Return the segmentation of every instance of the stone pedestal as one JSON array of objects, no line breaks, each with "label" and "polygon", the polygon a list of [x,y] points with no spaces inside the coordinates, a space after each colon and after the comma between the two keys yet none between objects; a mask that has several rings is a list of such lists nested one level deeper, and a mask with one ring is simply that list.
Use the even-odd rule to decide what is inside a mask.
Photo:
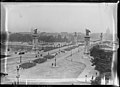
[{"label": "stone pedestal", "polygon": [[38,35],[36,34],[34,34],[32,35],[33,39],[33,48],[31,49],[35,50],[38,50]]},{"label": "stone pedestal", "polygon": [[89,51],[90,45],[90,36],[85,36],[85,43],[84,54],[89,54],[91,52]]}]

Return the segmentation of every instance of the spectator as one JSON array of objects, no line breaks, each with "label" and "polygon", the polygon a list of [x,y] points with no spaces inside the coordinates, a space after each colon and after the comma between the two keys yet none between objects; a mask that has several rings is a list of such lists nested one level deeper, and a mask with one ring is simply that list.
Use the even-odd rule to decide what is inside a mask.
[{"label": "spectator", "polygon": [[97,77],[97,73],[96,71],[96,75]]},{"label": "spectator", "polygon": [[92,75],[92,79],[93,81],[93,77]]},{"label": "spectator", "polygon": [[42,58],[42,53],[41,56]]},{"label": "spectator", "polygon": [[52,62],[52,66],[53,68],[53,64]]}]

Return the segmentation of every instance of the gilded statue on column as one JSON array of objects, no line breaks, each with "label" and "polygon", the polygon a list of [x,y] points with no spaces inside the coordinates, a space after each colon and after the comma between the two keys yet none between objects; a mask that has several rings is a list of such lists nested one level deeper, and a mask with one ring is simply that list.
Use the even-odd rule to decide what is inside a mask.
[{"label": "gilded statue on column", "polygon": [[89,36],[89,34],[91,31],[87,29],[86,30],[86,36]]}]

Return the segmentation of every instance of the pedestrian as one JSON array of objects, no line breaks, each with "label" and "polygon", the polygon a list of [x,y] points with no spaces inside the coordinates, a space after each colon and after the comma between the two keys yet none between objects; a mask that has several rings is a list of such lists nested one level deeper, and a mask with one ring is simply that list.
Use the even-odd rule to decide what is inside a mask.
[{"label": "pedestrian", "polygon": [[42,53],[41,56],[42,58]]},{"label": "pedestrian", "polygon": [[53,64],[52,62],[52,66],[53,68]]},{"label": "pedestrian", "polygon": [[96,71],[96,75],[97,77],[97,73]]},{"label": "pedestrian", "polygon": [[93,77],[92,75],[92,79],[93,81]]}]

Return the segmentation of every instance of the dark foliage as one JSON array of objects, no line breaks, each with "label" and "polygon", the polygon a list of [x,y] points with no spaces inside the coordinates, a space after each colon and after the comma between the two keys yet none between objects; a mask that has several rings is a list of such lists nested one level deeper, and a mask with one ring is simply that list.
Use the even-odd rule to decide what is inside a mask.
[{"label": "dark foliage", "polygon": [[56,56],[51,55],[47,55],[45,56],[44,57],[44,58],[51,59],[55,57]]},{"label": "dark foliage", "polygon": [[25,52],[20,52],[19,55],[25,54]]},{"label": "dark foliage", "polygon": [[94,85],[101,85],[101,76],[98,76],[98,78],[97,76],[95,80],[91,80],[91,84]]},{"label": "dark foliage", "polygon": [[28,42],[32,41],[32,36],[29,34],[24,34],[16,33],[12,33],[14,34],[10,34],[9,37],[9,41],[13,41],[22,42]]},{"label": "dark foliage", "polygon": [[[9,35],[9,41],[13,41],[22,42],[31,42],[32,40],[33,39],[31,34],[25,34],[17,33],[13,33]],[[61,35],[55,36],[57,37],[50,35],[48,36],[44,35],[40,35],[40,38],[39,36],[38,41],[51,42],[68,42],[68,38],[67,40],[66,36],[62,38]]]},{"label": "dark foliage", "polygon": [[93,65],[97,66],[94,68],[99,71],[101,73],[102,73],[106,72],[111,71],[112,55],[113,55],[112,51],[108,52],[110,51],[107,52],[102,49],[100,49],[100,46],[96,45],[98,46],[94,46],[90,51],[90,55],[94,57],[93,58],[91,61],[93,64]]},{"label": "dark foliage", "polygon": [[46,59],[48,58],[41,58],[33,60],[34,63],[39,63],[37,64],[43,63],[48,60]]},{"label": "dark foliage", "polygon": [[20,68],[27,69],[32,67],[36,65],[35,63],[31,62],[27,62],[25,63],[21,63],[23,64],[19,65]]},{"label": "dark foliage", "polygon": [[57,47],[45,47],[44,50],[44,52],[50,51],[51,50],[59,48]]},{"label": "dark foliage", "polygon": [[5,43],[7,40],[8,36],[6,32],[0,32],[1,42],[1,43]]},{"label": "dark foliage", "polygon": [[106,51],[100,48],[102,47],[98,45],[96,46],[95,46],[91,49],[90,50],[90,55],[93,56],[93,59],[91,59],[92,65],[95,65],[95,70],[98,70],[100,74],[100,76],[99,77],[95,77],[97,78],[93,81],[91,81],[91,84],[94,85],[100,85],[101,81],[100,83],[101,79],[101,76],[104,75],[105,75],[106,79],[110,79],[109,78],[111,75],[111,70],[112,58],[113,52],[111,51]]}]

